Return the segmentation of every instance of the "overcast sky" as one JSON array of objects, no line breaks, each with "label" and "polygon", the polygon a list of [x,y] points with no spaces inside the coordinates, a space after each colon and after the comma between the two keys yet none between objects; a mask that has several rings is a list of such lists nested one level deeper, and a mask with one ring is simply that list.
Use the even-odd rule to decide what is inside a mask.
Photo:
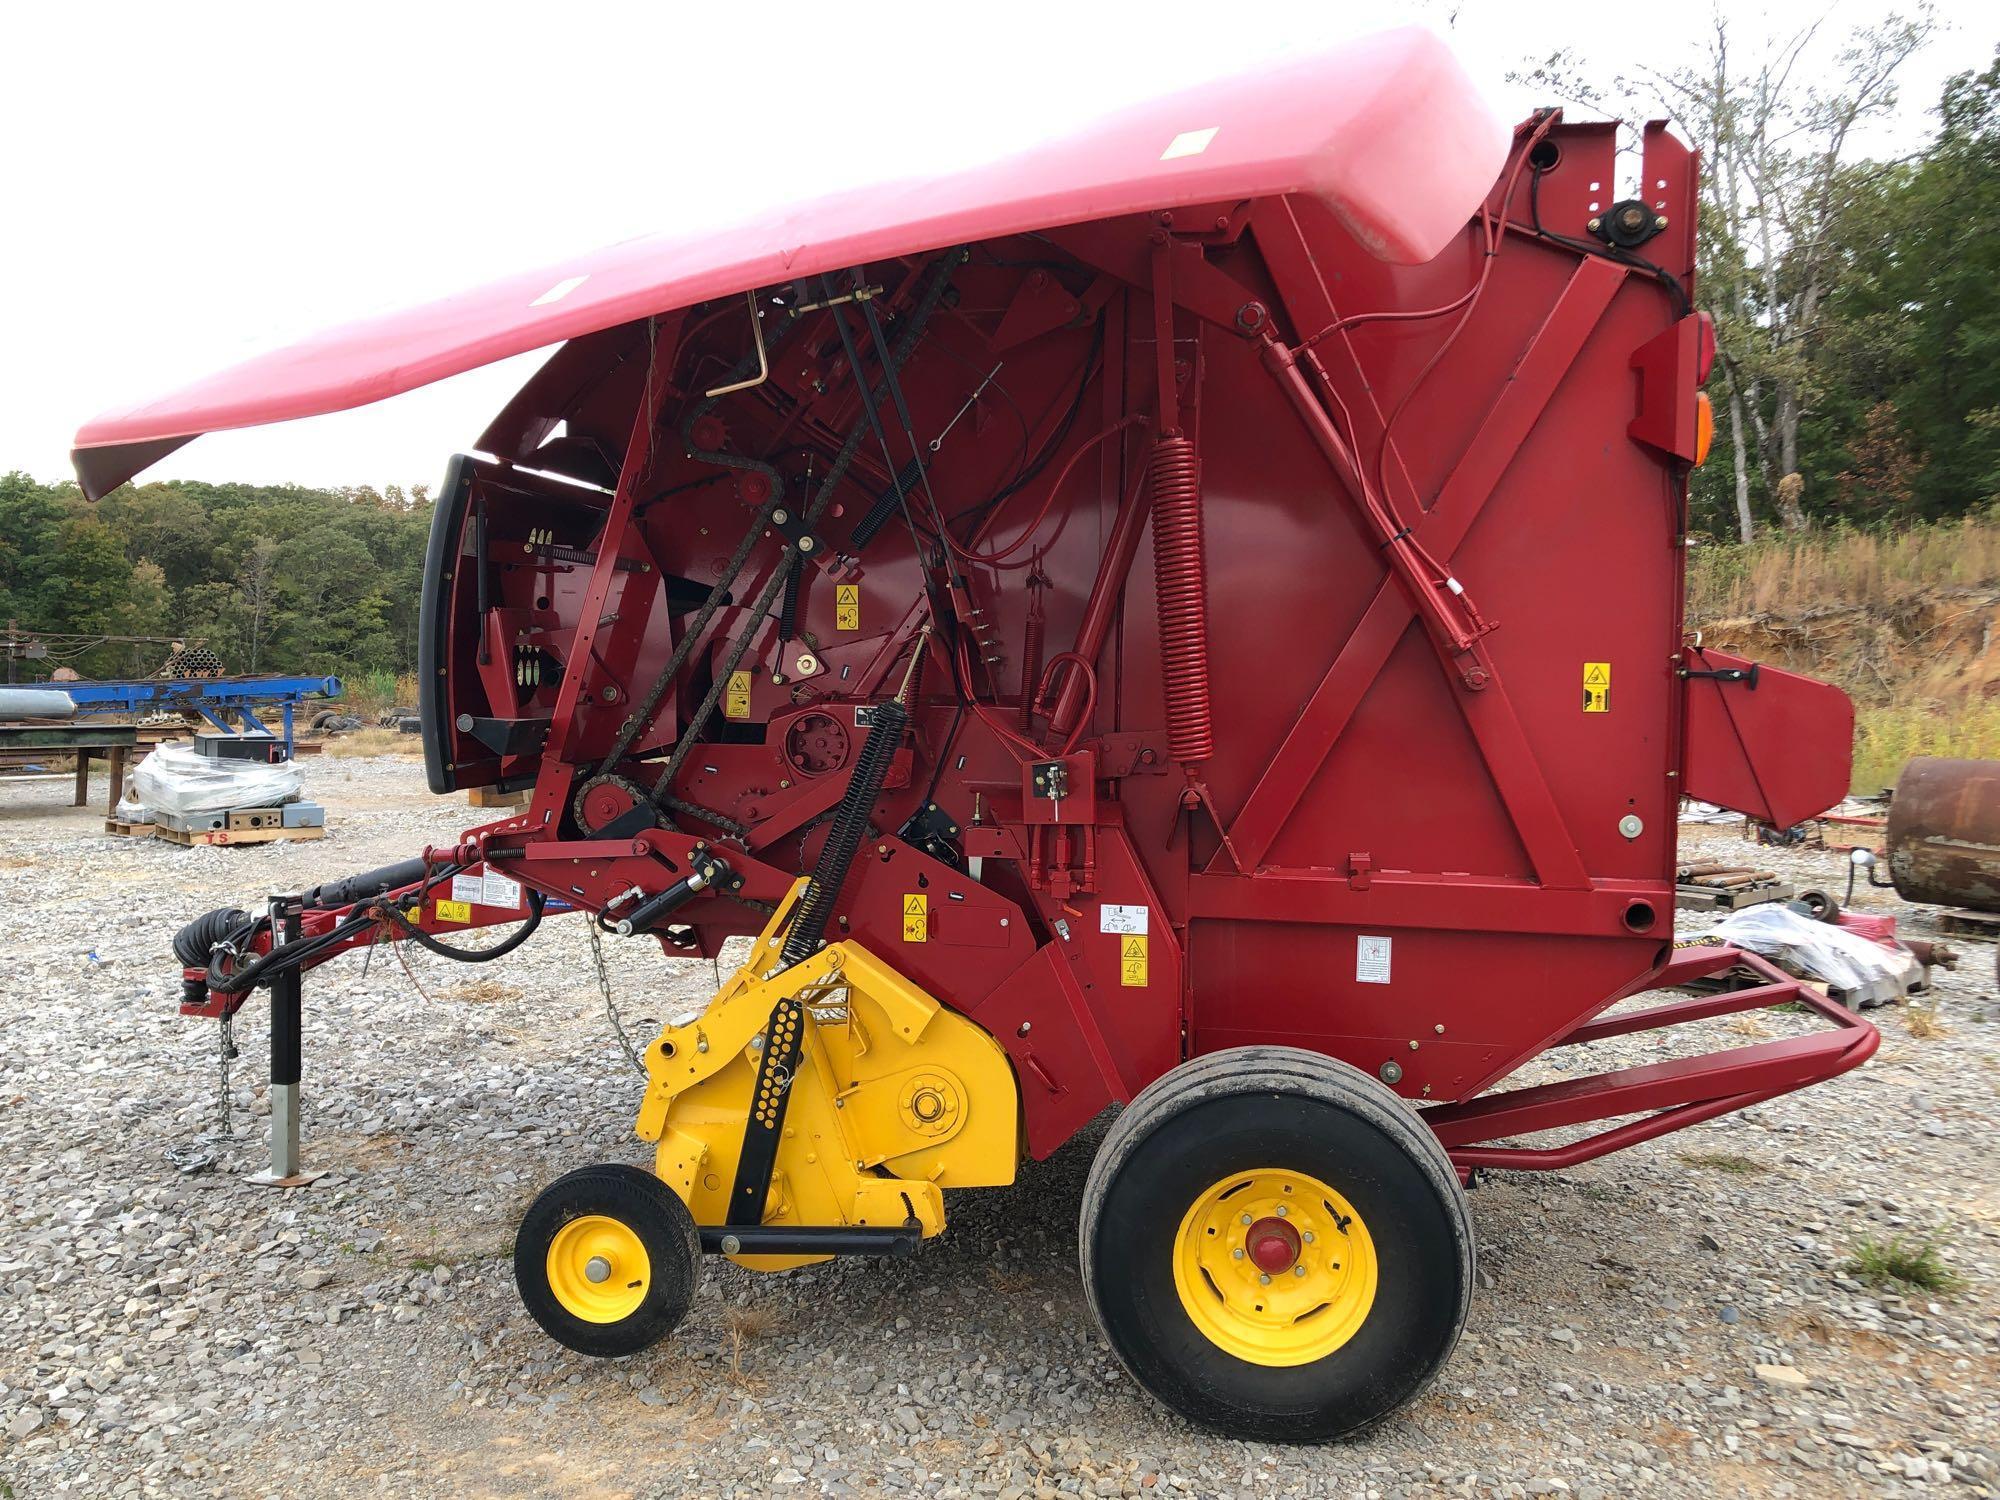
[{"label": "overcast sky", "polygon": [[[66,477],[69,436],[97,411],[176,386],[319,327],[442,294],[646,231],[744,218],[761,207],[860,181],[999,154],[1138,96],[1412,18],[1447,37],[1495,107],[1511,122],[1541,100],[1506,81],[1508,71],[1567,45],[1605,74],[1690,56],[1710,20],[1705,7],[1494,0],[1356,6],[1263,0],[1141,6],[1017,0],[1001,4],[562,4],[144,4],[1,4],[0,281],[0,468]],[[432,482],[543,356],[530,354],[355,412],[198,439],[147,476],[341,485]],[[1944,77],[1989,61],[2000,33],[2000,6],[1939,0],[1949,31],[1908,73],[1892,149],[1918,145]],[[1774,0],[1729,6],[1737,37],[1789,33],[1819,18],[1828,41],[1884,12],[1886,0]]]}]

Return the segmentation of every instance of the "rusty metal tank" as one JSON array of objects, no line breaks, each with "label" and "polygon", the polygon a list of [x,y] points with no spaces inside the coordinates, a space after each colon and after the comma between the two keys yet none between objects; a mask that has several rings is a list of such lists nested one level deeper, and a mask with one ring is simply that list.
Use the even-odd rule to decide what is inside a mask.
[{"label": "rusty metal tank", "polygon": [[1887,822],[1886,838],[1889,872],[1899,893],[1908,900],[2000,913],[2000,761],[1919,757],[1909,761],[1898,779]]}]

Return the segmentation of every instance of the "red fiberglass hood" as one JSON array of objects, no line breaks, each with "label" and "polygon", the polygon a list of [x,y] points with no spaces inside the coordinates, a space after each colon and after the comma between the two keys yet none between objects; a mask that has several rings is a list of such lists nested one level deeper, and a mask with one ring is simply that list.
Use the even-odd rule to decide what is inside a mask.
[{"label": "red fiberglass hood", "polygon": [[1414,264],[1434,257],[1476,209],[1501,167],[1509,138],[1444,45],[1423,30],[1402,29],[1130,107],[1018,155],[930,177],[905,179],[828,196],[732,230],[647,236],[418,307],[345,325],[243,363],[161,398],[98,416],[77,432],[73,458],[83,489],[95,499],[203,432],[266,424],[360,406],[514,355],[672,309],[782,281],[967,241],[1221,199],[1309,193],[1328,203],[1360,241],[1384,259]]}]

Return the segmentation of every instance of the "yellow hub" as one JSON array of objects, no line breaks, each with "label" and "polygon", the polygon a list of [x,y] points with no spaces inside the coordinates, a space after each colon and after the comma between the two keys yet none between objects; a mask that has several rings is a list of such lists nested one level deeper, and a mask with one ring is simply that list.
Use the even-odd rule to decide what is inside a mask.
[{"label": "yellow hub", "polygon": [[1375,1299],[1379,1275],[1378,1257],[1363,1220],[1343,1196],[1313,1176],[1276,1167],[1229,1174],[1202,1193],[1181,1220],[1174,1246],[1174,1279],[1181,1303],[1198,1330],[1214,1345],[1247,1362],[1272,1367],[1298,1366],[1324,1358],[1346,1344],[1366,1321]]},{"label": "yellow hub", "polygon": [[650,1259],[639,1234],[617,1219],[601,1215],[586,1215],[564,1224],[551,1241],[546,1258],[547,1280],[555,1298],[566,1311],[583,1321],[605,1324],[618,1322],[636,1312],[644,1300],[650,1281]]}]

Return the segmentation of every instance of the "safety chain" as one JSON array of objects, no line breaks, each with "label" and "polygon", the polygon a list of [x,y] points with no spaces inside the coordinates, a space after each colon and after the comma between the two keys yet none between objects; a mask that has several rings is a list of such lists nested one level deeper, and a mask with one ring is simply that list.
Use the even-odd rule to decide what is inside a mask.
[{"label": "safety chain", "polygon": [[586,920],[586,930],[592,951],[595,972],[609,1022],[622,1049],[635,1070],[644,1073],[645,1068],[625,1029],[611,991],[600,938],[594,918]]},{"label": "safety chain", "polygon": [[231,1090],[231,1063],[237,1052],[233,1038],[233,1014],[226,1009],[219,1018],[218,1026],[219,1100],[219,1127],[221,1136],[228,1139],[233,1133]]}]

